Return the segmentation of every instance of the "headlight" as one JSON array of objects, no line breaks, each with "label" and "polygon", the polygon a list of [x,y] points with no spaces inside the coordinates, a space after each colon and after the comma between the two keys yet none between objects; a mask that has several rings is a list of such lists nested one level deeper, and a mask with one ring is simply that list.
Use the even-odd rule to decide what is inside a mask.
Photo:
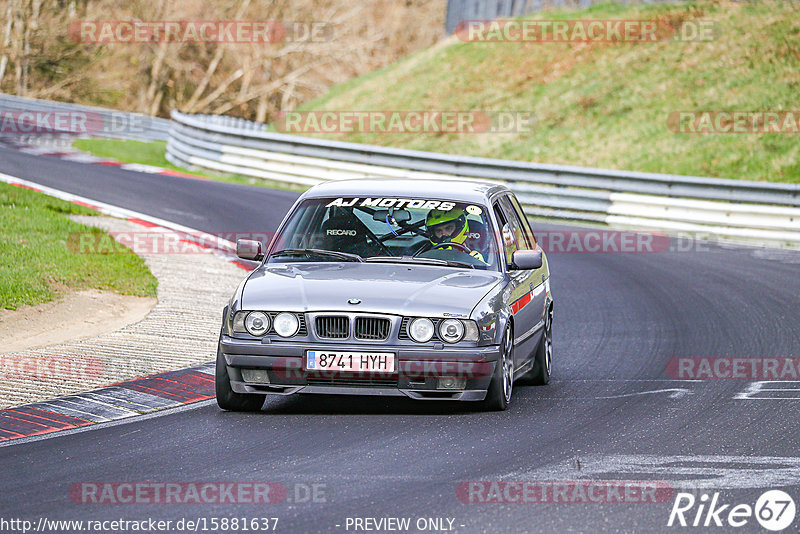
[{"label": "headlight", "polygon": [[264,312],[250,312],[245,319],[245,328],[252,336],[262,336],[269,330],[270,324],[270,319]]},{"label": "headlight", "polygon": [[448,343],[455,343],[461,340],[464,336],[464,326],[461,321],[454,319],[446,319],[439,324],[439,333],[441,338]]},{"label": "headlight", "polygon": [[430,340],[434,334],[434,326],[431,320],[424,318],[416,318],[409,324],[408,331],[409,336],[416,342],[424,343]]},{"label": "headlight", "polygon": [[296,334],[299,329],[299,321],[295,315],[291,313],[284,312],[279,314],[275,317],[273,326],[276,333],[282,337],[290,337]]}]

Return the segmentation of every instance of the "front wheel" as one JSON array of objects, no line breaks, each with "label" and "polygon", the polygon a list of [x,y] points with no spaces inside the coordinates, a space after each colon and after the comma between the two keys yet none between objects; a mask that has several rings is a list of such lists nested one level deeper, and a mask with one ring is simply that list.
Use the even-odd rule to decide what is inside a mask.
[{"label": "front wheel", "polygon": [[227,367],[224,357],[219,347],[216,361],[215,380],[216,399],[218,406],[222,409],[232,411],[259,411],[263,405],[265,400],[266,395],[254,394],[242,394],[234,392],[231,388]]},{"label": "front wheel", "polygon": [[484,409],[494,411],[502,411],[507,409],[511,399],[514,379],[514,350],[513,331],[509,324],[504,332],[501,347],[501,353],[500,357],[497,361],[494,374],[486,397],[484,401]]}]

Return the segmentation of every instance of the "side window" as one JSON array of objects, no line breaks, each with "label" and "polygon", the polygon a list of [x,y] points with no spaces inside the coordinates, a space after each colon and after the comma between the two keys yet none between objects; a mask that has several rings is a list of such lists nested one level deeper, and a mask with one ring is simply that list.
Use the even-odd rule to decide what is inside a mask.
[{"label": "side window", "polygon": [[513,252],[519,248],[518,244],[518,240],[514,230],[513,225],[509,220],[507,213],[502,207],[500,201],[493,203],[493,209],[498,222],[498,234],[500,241],[500,245],[504,251],[507,264],[511,264]]},{"label": "side window", "polygon": [[516,249],[529,248],[526,239],[523,225],[516,213],[508,197],[504,196],[499,199],[500,205],[507,219],[514,237]]},{"label": "side window", "polygon": [[536,246],[536,238],[531,228],[528,220],[520,204],[515,196],[511,195],[510,200],[515,212],[521,223],[522,233],[523,239],[525,244],[525,248],[530,249],[534,249]]}]

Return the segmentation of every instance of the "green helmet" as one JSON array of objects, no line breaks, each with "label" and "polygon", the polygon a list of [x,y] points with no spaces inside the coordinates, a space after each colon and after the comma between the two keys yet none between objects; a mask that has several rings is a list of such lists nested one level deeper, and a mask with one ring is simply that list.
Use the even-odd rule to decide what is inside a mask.
[{"label": "green helmet", "polygon": [[[457,209],[445,211],[434,209],[429,212],[426,218],[426,225],[431,243],[435,245],[440,243],[453,242],[462,244],[466,241],[469,230],[466,215],[463,209]],[[437,236],[436,230],[446,226],[451,223],[455,223],[455,229],[450,233]]]}]

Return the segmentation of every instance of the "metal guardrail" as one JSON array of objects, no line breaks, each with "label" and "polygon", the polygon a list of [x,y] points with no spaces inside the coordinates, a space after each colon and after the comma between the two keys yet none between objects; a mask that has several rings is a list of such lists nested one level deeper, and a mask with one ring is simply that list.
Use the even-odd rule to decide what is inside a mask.
[{"label": "metal guardrail", "polygon": [[704,233],[729,238],[750,238],[766,241],[800,243],[800,185],[621,171],[460,156],[319,139],[268,132],[264,125],[238,119],[186,114],[172,111],[173,122],[167,146],[167,159],[176,165],[243,175],[270,181],[311,186],[324,181],[360,177],[400,177],[422,179],[475,178],[506,183],[516,193],[529,215],[557,219],[605,223],[620,226]]},{"label": "metal guardrail", "polygon": [[[47,118],[38,119],[35,117],[29,121],[34,123],[40,120],[50,132],[149,141],[168,139],[170,124],[169,120],[138,113],[133,113],[105,108],[22,97],[0,93],[0,112],[25,113],[51,113],[61,112],[70,116],[56,123]],[[0,130],[4,134],[25,134],[25,132],[14,132],[7,129]],[[41,130],[37,130],[37,134],[42,134]]]}]

